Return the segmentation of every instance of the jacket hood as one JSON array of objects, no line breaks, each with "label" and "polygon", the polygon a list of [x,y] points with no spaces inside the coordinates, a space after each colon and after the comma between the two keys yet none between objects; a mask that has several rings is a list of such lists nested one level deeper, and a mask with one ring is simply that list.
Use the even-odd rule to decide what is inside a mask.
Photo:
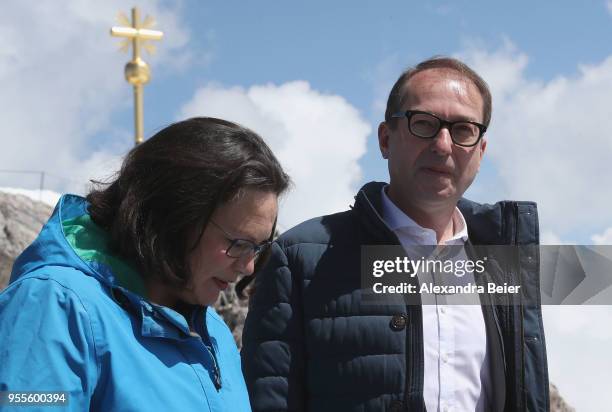
[{"label": "jacket hood", "polygon": [[13,267],[10,281],[12,282],[27,274],[44,266],[50,266],[71,267],[83,273],[96,279],[109,287],[118,284],[138,294],[143,295],[145,290],[142,280],[135,269],[111,251],[108,234],[92,221],[87,209],[89,205],[85,199],[79,196],[71,195],[64,195],[59,200],[49,220],[44,226],[36,239],[16,260]]}]

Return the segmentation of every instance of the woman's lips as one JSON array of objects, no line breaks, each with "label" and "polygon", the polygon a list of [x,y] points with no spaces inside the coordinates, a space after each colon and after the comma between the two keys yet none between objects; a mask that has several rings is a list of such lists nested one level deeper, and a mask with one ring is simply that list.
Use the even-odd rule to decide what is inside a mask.
[{"label": "woman's lips", "polygon": [[229,285],[229,283],[220,279],[213,277],[213,280],[217,286],[220,290],[225,290]]}]

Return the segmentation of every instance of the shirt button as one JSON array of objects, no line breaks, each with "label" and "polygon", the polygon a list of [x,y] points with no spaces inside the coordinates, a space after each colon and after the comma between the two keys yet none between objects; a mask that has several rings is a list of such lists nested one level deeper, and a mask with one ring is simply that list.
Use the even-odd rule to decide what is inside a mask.
[{"label": "shirt button", "polygon": [[390,406],[388,410],[390,412],[400,412],[404,410],[404,406],[402,401],[395,400],[393,401],[392,401]]},{"label": "shirt button", "polygon": [[448,363],[449,359],[448,354],[444,353],[443,355],[442,353],[442,360],[444,363]]},{"label": "shirt button", "polygon": [[402,330],[406,327],[407,319],[406,315],[404,314],[397,314],[393,316],[391,320],[390,325],[393,330],[398,331]]},{"label": "shirt button", "polygon": [[440,307],[440,312],[443,314],[447,313],[446,312],[446,308],[443,306]]}]

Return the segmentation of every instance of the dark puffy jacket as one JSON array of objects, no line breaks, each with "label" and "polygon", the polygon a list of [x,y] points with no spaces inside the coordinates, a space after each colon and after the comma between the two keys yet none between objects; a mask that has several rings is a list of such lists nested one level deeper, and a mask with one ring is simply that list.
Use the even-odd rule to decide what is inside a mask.
[{"label": "dark puffy jacket", "polygon": [[[275,242],[270,260],[255,281],[256,292],[252,298],[243,336],[242,366],[254,411],[424,411],[423,392],[423,331],[421,305],[362,305],[361,300],[360,245],[378,245],[399,244],[398,239],[380,217],[382,183],[372,182],[360,189],[352,210],[309,220],[288,231]],[[503,357],[497,372],[502,374],[501,403],[495,410],[540,412],[549,410],[548,379],[544,335],[539,298],[539,268],[537,248],[531,248],[533,256],[523,256],[517,275],[524,292],[530,295],[536,304],[495,306],[492,319],[495,327],[486,331],[498,334]],[[477,245],[538,245],[539,237],[536,205],[531,202],[501,202],[494,205],[481,205],[462,199],[459,206],[467,222],[470,241]]]}]

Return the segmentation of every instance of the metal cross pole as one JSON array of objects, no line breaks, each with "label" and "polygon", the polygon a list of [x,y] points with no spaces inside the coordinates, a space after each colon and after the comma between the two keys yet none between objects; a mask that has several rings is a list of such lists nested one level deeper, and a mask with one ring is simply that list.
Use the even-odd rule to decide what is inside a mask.
[{"label": "metal cross pole", "polygon": [[130,38],[132,44],[133,56],[132,60],[127,63],[125,67],[125,77],[128,82],[133,85],[134,93],[135,139],[135,146],[144,141],[143,98],[143,85],[147,83],[150,79],[150,70],[148,64],[141,59],[140,54],[140,50],[141,44],[151,52],[153,51],[153,46],[144,43],[149,40],[160,40],[163,36],[163,32],[147,29],[154,24],[152,19],[148,18],[141,24],[139,18],[138,9],[135,7],[131,9],[131,23],[124,17],[120,17],[121,22],[128,27],[111,27],[111,36],[124,37],[128,43],[124,44],[124,49],[128,49]]}]

